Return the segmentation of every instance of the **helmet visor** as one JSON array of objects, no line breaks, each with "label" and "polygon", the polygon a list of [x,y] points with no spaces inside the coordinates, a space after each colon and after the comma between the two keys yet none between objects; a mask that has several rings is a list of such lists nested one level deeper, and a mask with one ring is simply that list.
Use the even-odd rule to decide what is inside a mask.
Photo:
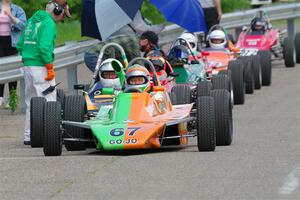
[{"label": "helmet visor", "polygon": [[101,73],[101,77],[104,79],[114,79],[118,78],[117,74],[113,71],[104,71]]},{"label": "helmet visor", "polygon": [[132,76],[134,77],[130,77],[127,79],[127,83],[130,85],[142,85],[147,83],[147,79],[143,76]]}]

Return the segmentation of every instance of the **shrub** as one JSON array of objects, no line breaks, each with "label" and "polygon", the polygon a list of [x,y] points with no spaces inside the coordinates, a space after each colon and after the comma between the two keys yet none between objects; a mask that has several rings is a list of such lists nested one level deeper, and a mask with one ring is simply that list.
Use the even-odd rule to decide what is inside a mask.
[{"label": "shrub", "polygon": [[248,9],[252,6],[250,6],[250,1],[248,0],[221,0],[221,4],[223,13],[227,13],[236,11],[246,9]]}]

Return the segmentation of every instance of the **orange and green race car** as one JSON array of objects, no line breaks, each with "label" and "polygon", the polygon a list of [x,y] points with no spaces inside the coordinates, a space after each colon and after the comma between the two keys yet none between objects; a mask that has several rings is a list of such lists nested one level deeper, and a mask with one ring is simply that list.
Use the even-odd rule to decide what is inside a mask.
[{"label": "orange and green race car", "polygon": [[[82,150],[86,148],[86,142],[93,143],[97,150],[118,150],[135,149],[158,148],[170,145],[186,145],[189,137],[197,137],[199,151],[214,151],[218,139],[220,144],[229,145],[232,139],[232,115],[230,107],[229,97],[222,95],[223,91],[219,90],[211,97],[207,96],[199,97],[196,104],[196,109],[192,110],[193,104],[172,105],[168,94],[165,87],[161,86],[152,63],[144,58],[137,58],[132,60],[129,64],[130,67],[138,60],[147,63],[151,68],[153,75],[152,80],[154,84],[148,92],[129,88],[124,88],[125,82],[125,75],[124,71],[116,61],[112,63],[114,70],[118,74],[122,87],[122,91],[115,94],[112,104],[101,106],[96,116],[87,116],[84,96],[70,96],[65,99],[70,105],[64,104],[64,115],[72,116],[72,120],[62,120],[61,110],[61,106],[60,102],[46,102],[44,105],[44,144],[43,148],[45,156],[56,156],[61,155],[63,142],[67,150]],[[222,131],[217,133],[217,126]],[[104,95],[106,90],[102,90]]]}]

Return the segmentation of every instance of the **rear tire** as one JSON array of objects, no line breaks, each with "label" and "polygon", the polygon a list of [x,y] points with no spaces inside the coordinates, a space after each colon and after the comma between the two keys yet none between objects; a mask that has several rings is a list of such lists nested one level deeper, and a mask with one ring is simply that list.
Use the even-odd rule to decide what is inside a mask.
[{"label": "rear tire", "polygon": [[232,113],[232,109],[230,99],[230,95],[228,91],[224,90],[211,90],[211,95],[214,99],[215,114],[216,126],[216,144],[219,145],[230,145],[232,141],[233,129]]},{"label": "rear tire", "polygon": [[197,100],[197,142],[198,150],[201,151],[214,151],[216,146],[216,142],[215,117],[214,105],[214,101],[213,97],[205,96],[199,96]]},{"label": "rear tire", "polygon": [[295,39],[295,44],[296,58],[296,63],[300,63],[300,32],[298,32],[297,34],[296,32]]},{"label": "rear tire", "polygon": [[61,89],[57,89],[57,99],[56,100],[61,103],[62,111],[64,107],[64,105],[65,94],[64,91]]},{"label": "rear tire", "polygon": [[57,156],[61,155],[62,151],[62,141],[61,120],[61,106],[60,102],[46,102],[44,105],[44,134],[45,132],[44,139],[44,143],[43,147],[44,155],[47,156]]},{"label": "rear tire", "polygon": [[176,104],[173,105],[187,104],[190,104],[192,101],[192,93],[190,87],[185,85],[175,85],[172,89],[171,93],[175,94],[176,100]]},{"label": "rear tire", "polygon": [[172,105],[176,105],[176,95],[174,93],[170,92],[168,92],[170,100],[172,104]]},{"label": "rear tire", "polygon": [[271,55],[270,51],[266,50],[267,51],[260,51],[259,50],[258,55],[260,55],[261,66],[262,76],[262,85],[265,86],[269,86],[271,85],[272,69]]},{"label": "rear tire", "polygon": [[210,96],[210,92],[212,88],[212,83],[209,81],[200,81],[202,82],[198,82],[197,87],[197,97],[202,96]]},{"label": "rear tire", "polygon": [[218,89],[224,89],[230,92],[230,81],[228,76],[224,74],[219,74],[217,75],[212,77],[211,80],[212,84],[212,88],[213,90]]},{"label": "rear tire", "polygon": [[294,42],[292,37],[286,37],[283,42],[283,56],[286,68],[287,67],[295,67],[294,56]]},{"label": "rear tire", "polygon": [[[86,112],[86,106],[84,96],[78,95],[70,95],[72,96],[67,96],[65,99],[64,120],[67,121],[83,122],[84,120],[84,116]],[[83,139],[85,138],[84,131],[84,129],[82,128],[66,125],[64,125],[65,133],[65,138]],[[85,150],[86,148],[85,144],[84,142],[74,141],[68,141],[64,141],[65,146],[68,151]]]},{"label": "rear tire", "polygon": [[234,104],[244,104],[245,100],[245,89],[244,76],[243,74],[244,68],[241,61],[239,60],[234,60],[229,62],[228,67],[231,72],[231,76],[233,87]]},{"label": "rear tire", "polygon": [[33,97],[32,99],[31,97],[30,110],[30,135],[31,147],[34,148],[39,147],[43,147],[44,137],[44,104],[46,103],[46,99],[43,97]]}]

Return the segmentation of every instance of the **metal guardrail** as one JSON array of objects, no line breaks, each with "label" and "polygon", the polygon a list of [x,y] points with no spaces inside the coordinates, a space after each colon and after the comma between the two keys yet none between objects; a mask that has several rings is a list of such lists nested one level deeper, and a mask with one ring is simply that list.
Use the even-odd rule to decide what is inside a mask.
[{"label": "metal guardrail", "polygon": [[[70,93],[77,93],[73,88],[73,84],[77,84],[77,65],[83,63],[83,53],[94,44],[98,43],[98,40],[88,40],[90,41],[78,42],[74,42],[68,43],[61,47],[56,48],[54,52],[55,54],[55,63],[54,61],[55,70],[66,69],[68,70],[68,85]],[[24,81],[23,76],[21,73],[20,68],[22,65],[20,56],[12,56],[10,57],[0,58],[0,83],[6,83],[12,81],[21,81],[20,88],[21,98],[23,102],[21,107],[24,108]],[[269,15],[270,20],[287,19],[288,21],[288,29],[289,35],[293,35],[295,30],[295,19],[300,16],[300,3],[290,3],[292,4],[281,5],[265,8],[264,9]],[[221,23],[226,29],[234,28],[238,29],[244,25],[248,25],[258,9],[252,9],[254,10],[249,10],[225,14],[223,16]],[[171,25],[166,27],[160,35],[160,43],[161,45],[169,43],[179,36],[184,30],[176,25]]]}]

